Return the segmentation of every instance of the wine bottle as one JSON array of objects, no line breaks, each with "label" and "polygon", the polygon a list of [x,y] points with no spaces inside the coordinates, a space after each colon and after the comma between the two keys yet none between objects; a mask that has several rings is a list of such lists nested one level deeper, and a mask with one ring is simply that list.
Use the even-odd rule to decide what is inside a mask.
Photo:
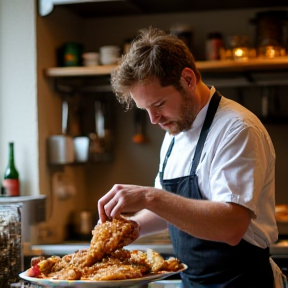
[{"label": "wine bottle", "polygon": [[4,192],[3,190],[4,195],[2,196],[18,196],[20,195],[19,182],[19,174],[15,166],[14,159],[14,143],[10,141],[9,146],[9,158],[7,167],[5,170],[4,174],[3,187]]}]

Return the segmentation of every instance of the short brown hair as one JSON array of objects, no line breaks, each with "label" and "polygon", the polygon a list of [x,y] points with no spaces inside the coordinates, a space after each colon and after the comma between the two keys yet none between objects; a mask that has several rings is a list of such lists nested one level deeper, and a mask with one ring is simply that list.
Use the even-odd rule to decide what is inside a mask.
[{"label": "short brown hair", "polygon": [[133,102],[129,92],[130,87],[138,83],[146,81],[150,76],[154,76],[158,77],[162,86],[172,85],[177,89],[181,90],[180,79],[183,69],[187,67],[194,71],[197,81],[201,79],[200,73],[196,67],[194,57],[184,42],[171,35],[166,34],[165,32],[157,28],[150,27],[147,29],[143,29],[139,31],[139,35],[133,41],[127,54],[123,55],[122,59],[119,65],[112,73],[112,80],[111,78],[112,89],[120,103],[127,104],[127,108],[129,108]]}]

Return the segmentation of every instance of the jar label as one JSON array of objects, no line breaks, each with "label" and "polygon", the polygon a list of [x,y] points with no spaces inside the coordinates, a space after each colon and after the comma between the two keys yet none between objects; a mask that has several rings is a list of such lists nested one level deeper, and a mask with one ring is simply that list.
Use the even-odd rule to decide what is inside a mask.
[{"label": "jar label", "polygon": [[19,188],[19,180],[17,179],[4,179],[3,182],[4,192],[5,196],[18,196],[20,195]]}]

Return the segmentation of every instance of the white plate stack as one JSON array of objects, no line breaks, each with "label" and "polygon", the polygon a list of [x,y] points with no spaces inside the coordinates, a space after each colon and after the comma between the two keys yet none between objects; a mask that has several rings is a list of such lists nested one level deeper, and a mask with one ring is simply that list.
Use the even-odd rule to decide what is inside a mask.
[{"label": "white plate stack", "polygon": [[100,47],[100,63],[103,65],[110,65],[117,64],[117,63],[120,59],[120,47],[115,45],[106,45],[108,46],[104,46]]}]

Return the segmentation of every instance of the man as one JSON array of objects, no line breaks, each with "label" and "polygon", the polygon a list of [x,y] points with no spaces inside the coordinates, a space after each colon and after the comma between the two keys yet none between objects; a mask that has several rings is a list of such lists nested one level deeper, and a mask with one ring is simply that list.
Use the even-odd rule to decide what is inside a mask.
[{"label": "man", "polygon": [[149,115],[151,123],[156,124],[167,131],[162,145],[160,157],[160,169],[155,182],[155,187],[144,187],[133,185],[116,185],[98,201],[99,218],[103,222],[110,218],[118,217],[123,212],[135,213],[132,219],[138,222],[141,236],[161,231],[168,226],[175,254],[183,262],[188,265],[188,269],[181,274],[183,287],[237,287],[242,288],[273,287],[273,275],[269,260],[269,245],[277,240],[278,232],[274,214],[275,200],[274,188],[275,160],[275,153],[272,142],[266,130],[256,116],[239,104],[222,96],[214,87],[207,87],[203,82],[192,55],[183,42],[157,29],[142,30],[112,76],[112,87],[119,101],[130,107],[133,102],[141,109],[145,109]]}]

